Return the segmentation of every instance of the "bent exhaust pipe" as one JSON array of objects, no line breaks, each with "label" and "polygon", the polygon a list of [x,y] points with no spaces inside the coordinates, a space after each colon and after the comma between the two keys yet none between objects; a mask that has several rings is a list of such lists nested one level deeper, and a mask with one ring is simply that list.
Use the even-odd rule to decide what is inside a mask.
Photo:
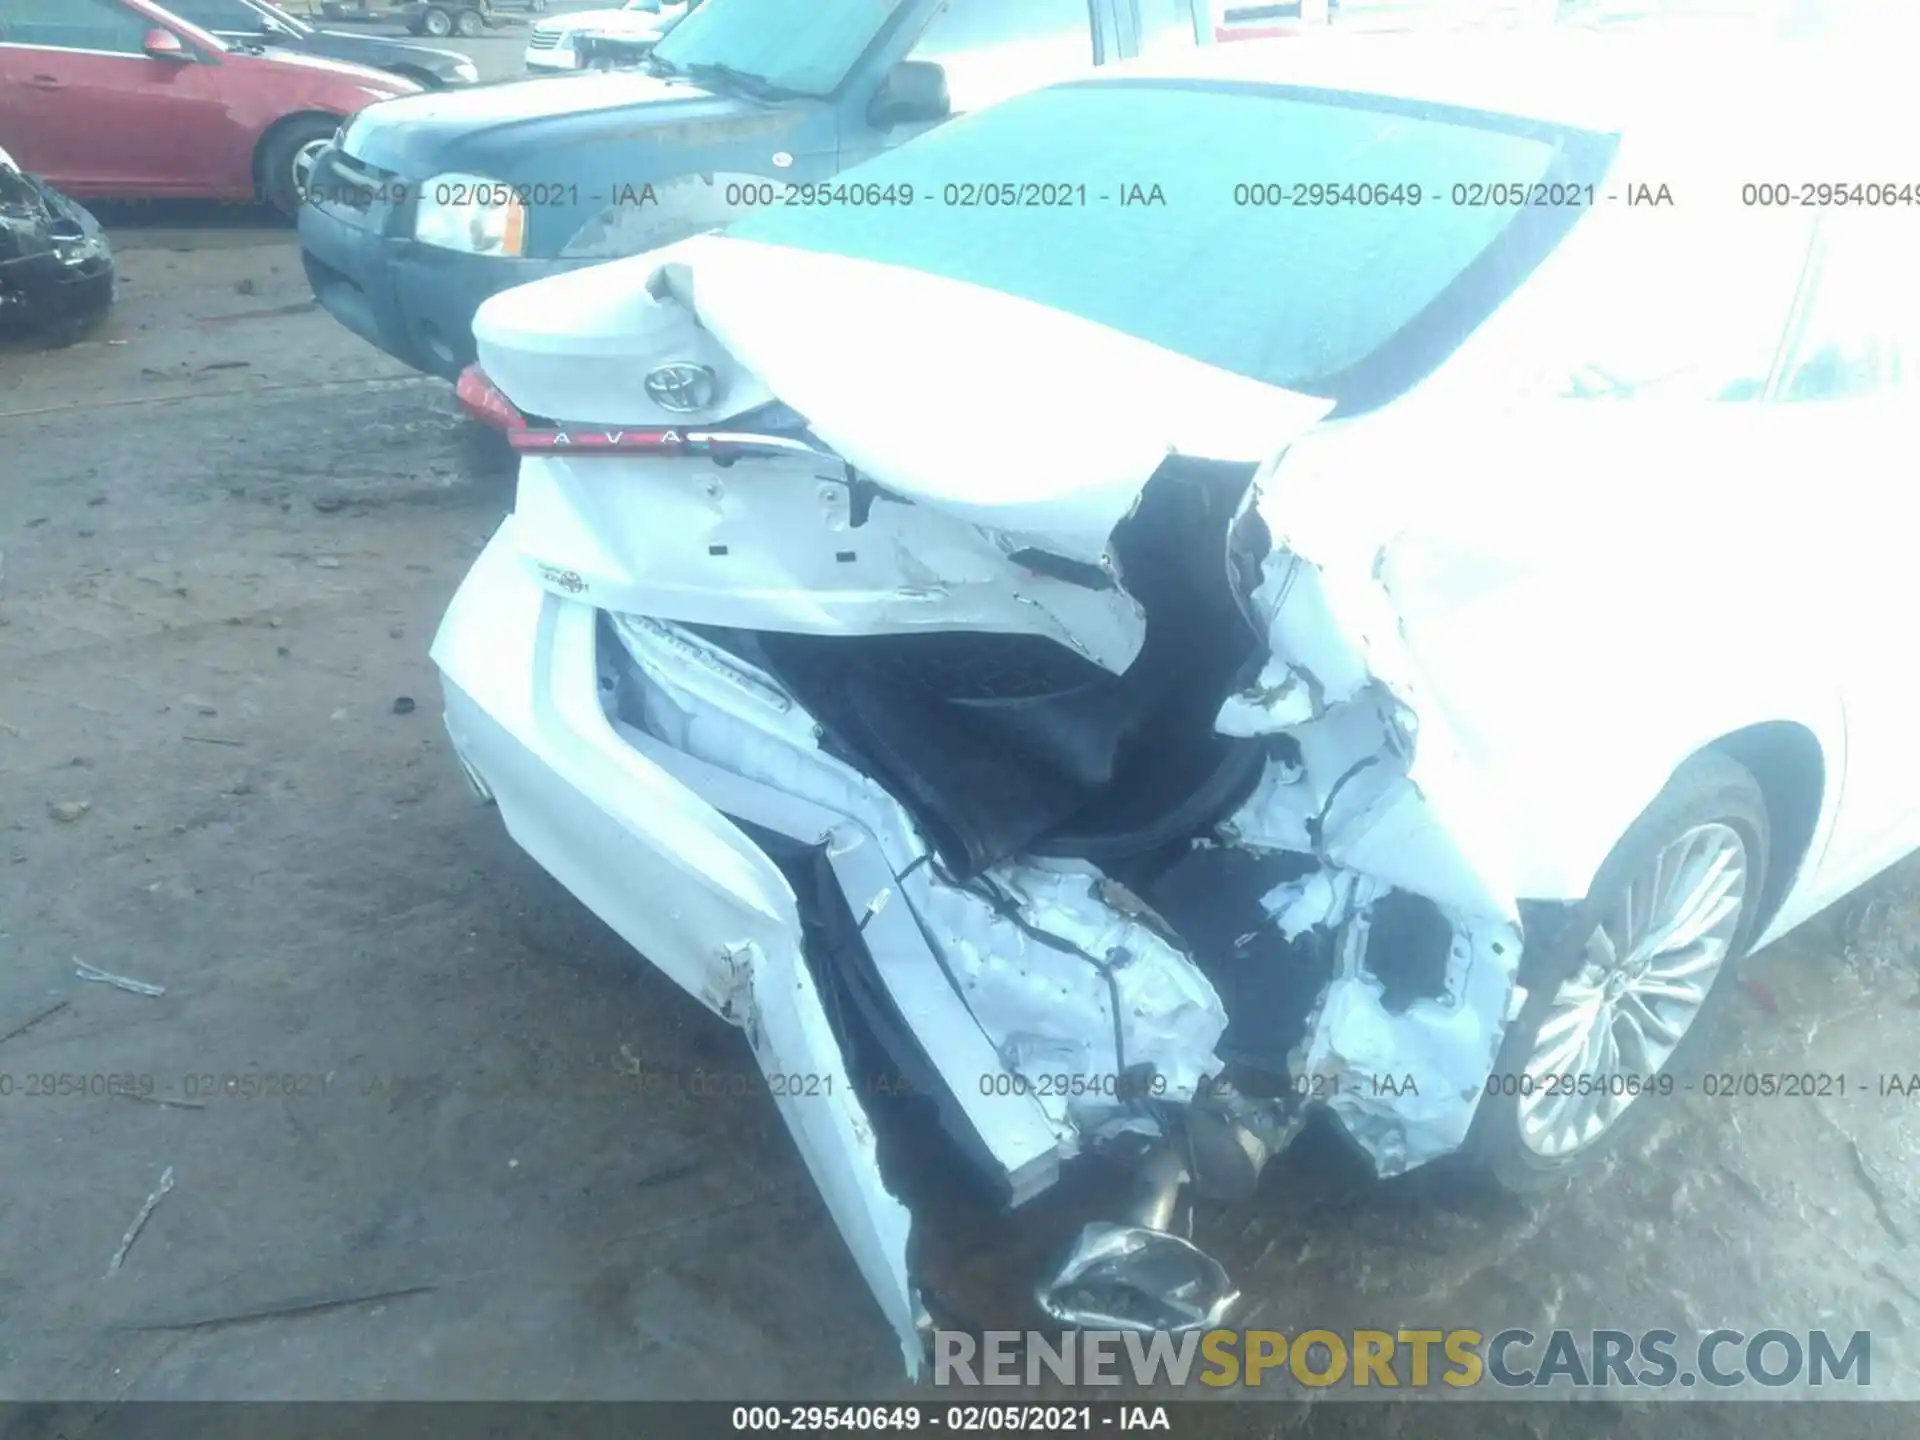
[{"label": "bent exhaust pipe", "polygon": [[1085,1226],[1064,1261],[1036,1289],[1035,1300],[1046,1316],[1068,1328],[1180,1332],[1217,1328],[1239,1296],[1222,1265],[1172,1229],[1182,1190],[1190,1178],[1186,1159],[1173,1144],[1162,1140],[1135,1171],[1137,1187],[1124,1223],[1094,1222]]},{"label": "bent exhaust pipe", "polygon": [[1153,1150],[1135,1172],[1136,1193],[1127,1217],[1128,1223],[1136,1227],[1162,1232],[1171,1232],[1181,1192],[1191,1177],[1186,1161],[1173,1144],[1163,1142]]}]

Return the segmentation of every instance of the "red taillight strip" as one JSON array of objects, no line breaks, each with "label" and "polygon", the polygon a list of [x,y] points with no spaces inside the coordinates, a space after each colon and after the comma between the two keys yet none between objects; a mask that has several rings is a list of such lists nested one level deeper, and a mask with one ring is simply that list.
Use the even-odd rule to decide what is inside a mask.
[{"label": "red taillight strip", "polygon": [[461,409],[471,417],[512,436],[527,429],[527,420],[513,403],[490,379],[476,362],[462,370],[456,385],[456,399]]},{"label": "red taillight strip", "polygon": [[510,443],[515,451],[537,453],[590,453],[632,451],[683,453],[688,449],[689,437],[687,432],[675,430],[643,429],[576,428],[545,430],[520,429],[510,435]]},{"label": "red taillight strip", "polygon": [[585,458],[596,455],[646,453],[713,456],[724,459],[739,456],[809,456],[838,467],[843,463],[835,456],[795,439],[747,432],[719,432],[648,428],[613,428],[598,426],[549,429],[519,429],[508,434],[511,447],[518,452]]},{"label": "red taillight strip", "polygon": [[699,454],[724,458],[749,455],[806,455],[837,463],[837,458],[799,440],[750,432],[702,431],[652,427],[637,428],[582,425],[535,428],[476,362],[462,370],[456,385],[456,399],[463,412],[506,434],[512,450],[523,453],[581,456],[630,453]]}]

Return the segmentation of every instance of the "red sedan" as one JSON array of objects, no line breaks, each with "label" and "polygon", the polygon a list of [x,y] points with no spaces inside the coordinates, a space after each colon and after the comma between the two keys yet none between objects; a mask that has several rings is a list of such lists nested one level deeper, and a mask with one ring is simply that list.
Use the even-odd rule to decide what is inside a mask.
[{"label": "red sedan", "polygon": [[24,170],[41,175],[63,192],[82,197],[265,199],[288,216],[297,212],[313,157],[327,144],[345,117],[375,101],[417,92],[418,86],[391,74],[318,58],[226,44],[146,0],[0,0],[0,141]]}]

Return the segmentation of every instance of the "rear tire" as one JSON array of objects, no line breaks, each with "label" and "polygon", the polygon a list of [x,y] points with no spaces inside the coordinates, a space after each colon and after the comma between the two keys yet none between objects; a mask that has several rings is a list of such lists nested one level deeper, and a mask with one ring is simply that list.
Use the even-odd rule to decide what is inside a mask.
[{"label": "rear tire", "polygon": [[453,17],[444,9],[436,5],[428,7],[422,14],[420,19],[421,33],[437,38],[446,38],[452,34],[454,26]]},{"label": "rear tire", "polygon": [[[1753,940],[1769,859],[1769,823],[1761,791],[1749,771],[1726,755],[1706,750],[1685,762],[1609,854],[1584,901],[1570,910],[1556,933],[1530,937],[1519,970],[1527,999],[1505,1036],[1464,1150],[1465,1158],[1510,1192],[1529,1194],[1558,1186],[1616,1149],[1698,1078],[1700,1057],[1710,1053],[1735,966]],[[1585,1033],[1612,1032],[1617,1049],[1614,1076],[1651,1075],[1655,1084],[1617,1105],[1614,1087],[1597,1082],[1588,1094],[1597,1131],[1561,1150],[1586,1097],[1553,1083],[1586,1075],[1588,1049],[1557,1038],[1575,1034],[1588,994],[1602,1020]],[[1662,921],[1662,896],[1687,894],[1690,874],[1727,876],[1735,866],[1742,872],[1734,910],[1725,910],[1732,894],[1691,910],[1683,899],[1672,902],[1676,913],[1729,915],[1710,929]],[[1641,953],[1615,942],[1622,932],[1654,938],[1634,980],[1630,962],[1609,971],[1605,962]],[[1665,997],[1704,984],[1704,996],[1690,1003]],[[1676,928],[1704,935],[1697,945],[1674,940]],[[1650,1063],[1645,1035],[1667,1052]],[[1723,958],[1706,969],[1710,947],[1723,947]],[[1564,1059],[1544,1060],[1557,1044]],[[1551,1017],[1556,1022],[1543,1043],[1542,1030]],[[1604,1078],[1609,1068],[1603,1061],[1592,1070]]]},{"label": "rear tire", "polygon": [[483,34],[486,27],[484,18],[479,11],[471,9],[462,9],[455,19],[455,33],[464,38],[476,38]]},{"label": "rear tire", "polygon": [[331,141],[341,123],[336,117],[309,114],[291,118],[281,123],[264,138],[257,156],[256,172],[258,188],[264,200],[288,219],[296,218],[304,198],[304,190],[313,160]]}]

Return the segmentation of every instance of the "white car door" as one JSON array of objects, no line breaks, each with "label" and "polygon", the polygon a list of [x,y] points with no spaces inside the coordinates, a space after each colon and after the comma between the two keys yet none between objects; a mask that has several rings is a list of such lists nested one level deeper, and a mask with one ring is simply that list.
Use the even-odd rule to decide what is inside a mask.
[{"label": "white car door", "polygon": [[1795,481],[1791,493],[1756,497],[1755,502],[1790,507],[1804,522],[1801,575],[1780,577],[1818,607],[1829,650],[1824,660],[1841,682],[1847,744],[1845,775],[1828,777],[1842,786],[1841,807],[1816,885],[1823,899],[1832,898],[1920,846],[1920,752],[1915,743],[1916,716],[1920,716],[1920,671],[1914,644],[1916,536],[1920,536],[1920,462],[1914,453],[1916,404],[1920,399],[1920,226],[1907,210],[1877,208],[1830,213],[1824,220],[1782,356],[1769,385],[1769,427]]}]

